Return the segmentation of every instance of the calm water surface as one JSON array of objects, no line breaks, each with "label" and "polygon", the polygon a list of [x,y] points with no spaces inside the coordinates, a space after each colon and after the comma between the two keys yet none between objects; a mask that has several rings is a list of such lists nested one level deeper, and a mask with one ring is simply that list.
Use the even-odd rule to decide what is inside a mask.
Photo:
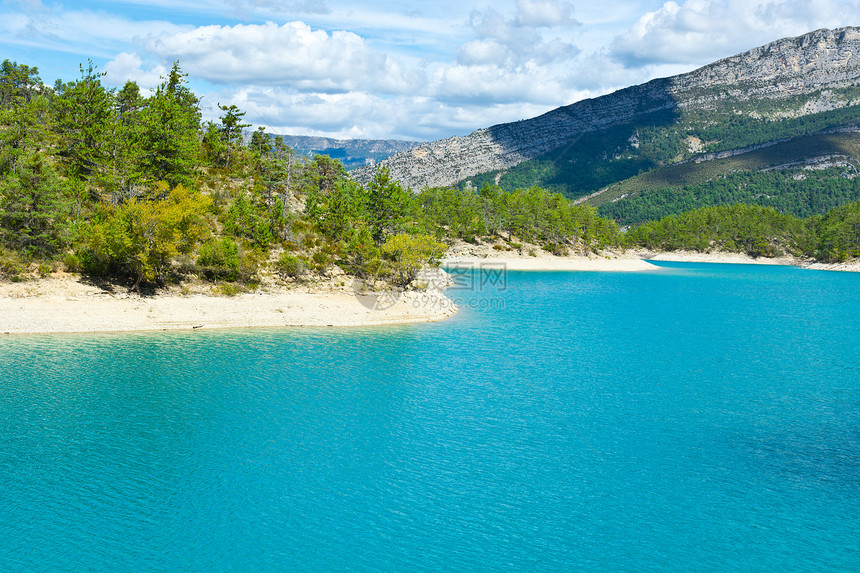
[{"label": "calm water surface", "polygon": [[860,566],[860,274],[816,272],[792,268],[667,263],[656,273],[511,273],[472,292],[453,292],[465,307],[457,317],[439,324],[357,329],[311,329],[11,337],[0,338],[0,571],[691,571],[856,571]]}]

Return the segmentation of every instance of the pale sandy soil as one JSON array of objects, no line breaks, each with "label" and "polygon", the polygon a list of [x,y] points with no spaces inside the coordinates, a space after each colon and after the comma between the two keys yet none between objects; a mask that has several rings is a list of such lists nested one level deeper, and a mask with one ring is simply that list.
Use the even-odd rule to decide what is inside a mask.
[{"label": "pale sandy soil", "polygon": [[466,243],[458,243],[451,248],[441,262],[444,267],[455,268],[478,268],[482,265],[499,265],[509,270],[554,271],[617,271],[632,272],[654,270],[658,267],[643,260],[639,253],[625,252],[607,252],[600,255],[584,255],[556,256],[532,245],[527,245],[520,249],[504,250],[495,249],[490,245],[473,245]]},{"label": "pale sandy soil", "polygon": [[809,262],[805,262],[800,265],[807,269],[820,270],[854,272],[860,272],[860,259],[855,259],[841,263],[829,263]]},{"label": "pale sandy soil", "polygon": [[[451,278],[442,273],[424,277],[425,290],[403,292],[372,288],[341,274],[325,280],[296,285],[284,284],[269,278],[258,291],[230,297],[214,295],[211,288],[200,284],[157,291],[149,296],[129,293],[119,286],[108,290],[87,282],[78,276],[60,274],[18,283],[0,282],[0,334],[166,330],[296,326],[360,326],[439,321],[457,313],[456,305],[443,293]],[[683,252],[655,253],[644,251],[607,252],[600,255],[558,257],[529,245],[521,249],[501,250],[487,246],[462,243],[454,246],[443,260],[443,266],[479,268],[483,265],[503,266],[506,270],[595,271],[653,271],[659,267],[646,261],[671,261],[795,265],[810,269],[860,272],[860,259],[834,265],[789,258],[767,259],[729,253],[709,253]]]},{"label": "pale sandy soil", "polygon": [[304,285],[292,288],[267,286],[265,290],[230,297],[201,294],[185,294],[179,289],[159,292],[152,296],[142,296],[119,289],[109,292],[83,281],[78,277],[67,275],[19,283],[0,283],[0,334],[32,333],[210,329],[219,328],[297,326],[359,326],[438,321],[457,313],[455,305],[438,290],[372,293],[363,285],[349,279],[333,284]]},{"label": "pale sandy soil", "polygon": [[619,252],[607,251],[599,255],[591,254],[587,255],[555,256],[534,245],[526,245],[516,250],[501,243],[502,251],[488,244],[475,245],[459,242],[450,249],[443,260],[443,266],[454,268],[461,267],[473,267],[478,268],[482,265],[500,265],[509,270],[625,271],[629,272],[654,270],[658,267],[647,261],[663,261],[800,266],[807,269],[860,272],[860,258],[841,263],[828,264],[792,257],[754,258],[744,254],[723,252],[705,253],[689,251],[656,252],[633,249]]},{"label": "pale sandy soil", "polygon": [[841,263],[822,263],[811,260],[792,257],[778,257],[772,258],[762,257],[754,258],[744,254],[732,253],[703,253],[688,251],[674,251],[672,252],[657,253],[639,252],[642,257],[649,260],[662,261],[721,263],[775,265],[786,265],[797,266],[808,269],[853,272],[860,272],[860,259],[854,259]]},{"label": "pale sandy soil", "polygon": [[678,251],[655,253],[640,251],[640,255],[649,260],[662,261],[694,262],[717,263],[750,264],[777,265],[786,265],[803,266],[804,260],[792,257],[776,257],[772,258],[762,257],[754,258],[745,254],[717,252],[715,253],[703,253],[692,251]]}]

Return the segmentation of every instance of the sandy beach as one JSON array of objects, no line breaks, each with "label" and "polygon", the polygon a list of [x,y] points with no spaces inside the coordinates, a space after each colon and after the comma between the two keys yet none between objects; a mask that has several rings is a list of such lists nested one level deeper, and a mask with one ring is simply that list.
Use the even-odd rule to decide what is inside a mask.
[{"label": "sandy beach", "polygon": [[488,245],[473,245],[461,242],[450,249],[442,261],[442,266],[450,268],[478,268],[482,265],[501,265],[507,270],[518,271],[568,271],[637,272],[654,270],[658,268],[644,260],[639,252],[607,252],[601,255],[582,256],[584,255],[557,256],[532,245],[519,249],[500,250]]},{"label": "sandy beach", "polygon": [[[150,296],[127,292],[121,288],[107,289],[90,283],[76,275],[57,274],[50,277],[15,283],[0,281],[0,334],[139,331],[301,326],[363,326],[441,321],[457,313],[456,305],[445,295],[446,274],[430,277],[431,289],[424,291],[393,291],[373,292],[360,282],[341,275],[326,281],[289,286],[269,282],[255,292],[226,296],[176,287],[158,291]],[[538,249],[501,251],[486,245],[463,244],[453,246],[441,263],[450,268],[480,268],[486,265],[500,266],[513,271],[563,271],[652,272],[660,268],[648,260],[713,263],[791,265],[818,270],[860,272],[860,260],[829,264],[792,258],[754,258],[736,253],[654,252],[638,251],[606,252],[600,255],[559,257]]]},{"label": "sandy beach", "polygon": [[354,288],[351,281],[336,289],[315,285],[267,290],[233,296],[219,296],[203,294],[183,294],[173,290],[148,297],[122,291],[109,292],[68,275],[18,283],[0,283],[0,334],[210,329],[254,327],[307,326],[363,326],[438,321],[457,313],[455,305],[440,292],[387,292],[380,295],[366,292],[360,284]]},{"label": "sandy beach", "polygon": [[648,261],[773,265],[788,265],[817,270],[860,272],[860,258],[840,263],[823,263],[812,260],[786,256],[780,257],[754,257],[739,253],[719,252],[705,253],[690,251],[657,252],[638,249],[622,251],[606,251],[600,254],[561,256],[555,256],[535,246],[530,246],[520,249],[500,250],[488,245],[475,245],[460,243],[451,248],[441,263],[447,268],[479,268],[482,264],[502,265],[508,270],[631,272],[652,271],[659,268]]},{"label": "sandy beach", "polygon": [[860,259],[854,259],[839,263],[823,263],[812,260],[793,257],[776,257],[772,258],[762,257],[755,258],[744,254],[734,253],[703,253],[688,251],[675,251],[671,252],[655,253],[639,252],[646,260],[663,261],[718,263],[771,265],[788,265],[801,267],[806,269],[848,272],[860,272]]}]

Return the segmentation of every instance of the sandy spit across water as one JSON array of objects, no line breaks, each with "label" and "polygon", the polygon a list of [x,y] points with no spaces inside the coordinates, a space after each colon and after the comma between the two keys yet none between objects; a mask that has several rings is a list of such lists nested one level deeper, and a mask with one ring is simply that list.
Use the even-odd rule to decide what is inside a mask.
[{"label": "sandy spit across water", "polygon": [[656,252],[638,249],[619,251],[606,251],[600,254],[556,256],[534,246],[518,249],[500,250],[488,245],[472,245],[460,242],[450,250],[442,262],[443,266],[451,268],[479,268],[483,265],[501,266],[511,271],[522,270],[547,271],[565,270],[572,271],[634,272],[656,270],[657,266],[648,261],[669,261],[678,262],[777,265],[788,265],[817,270],[860,272],[860,258],[840,263],[824,263],[793,257],[752,257],[745,254],[725,252],[704,253],[691,251]]},{"label": "sandy spit across water", "polygon": [[632,272],[656,270],[656,266],[645,261],[640,253],[625,251],[586,255],[556,256],[530,244],[524,248],[500,250],[486,244],[476,245],[460,242],[450,249],[442,261],[442,266],[449,268],[478,268],[489,265],[497,266],[513,271],[601,271],[606,272],[615,271]]},{"label": "sandy spit across water", "polygon": [[0,334],[98,332],[299,326],[364,326],[439,321],[456,314],[457,308],[441,291],[417,291],[372,293],[363,288],[352,288],[352,282],[339,289],[314,287],[281,288],[232,296],[218,296],[210,294],[182,294],[173,290],[146,297],[120,289],[110,292],[69,275],[17,283],[0,283]]},{"label": "sandy spit across water", "polygon": [[[288,287],[268,284],[258,292],[219,297],[208,292],[189,294],[178,289],[162,290],[151,296],[143,296],[117,288],[107,290],[83,280],[79,276],[60,273],[46,278],[15,283],[0,281],[0,334],[100,332],[303,326],[364,326],[441,321],[455,314],[458,308],[444,293],[444,274],[429,281],[433,288],[423,291],[400,291],[376,292],[341,276],[329,282]],[[597,255],[559,257],[538,249],[500,251],[485,245],[459,244],[450,250],[442,262],[443,266],[454,268],[478,268],[489,265],[513,271],[556,271],[649,272],[660,268],[648,261],[668,261],[747,264],[784,264],[819,270],[860,272],[860,260],[829,264],[787,257],[775,258],[756,258],[734,253],[703,253],[678,251],[661,253],[634,250],[604,253]]]}]

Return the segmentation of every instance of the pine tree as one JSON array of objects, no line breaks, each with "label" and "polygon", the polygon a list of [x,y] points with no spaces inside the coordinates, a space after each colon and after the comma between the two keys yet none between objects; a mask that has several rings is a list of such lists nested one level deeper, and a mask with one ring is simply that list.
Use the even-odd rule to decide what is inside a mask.
[{"label": "pine tree", "polygon": [[89,61],[87,69],[80,65],[81,79],[68,85],[54,103],[55,117],[54,127],[60,140],[60,154],[66,161],[70,175],[86,179],[95,176],[100,169],[104,169],[109,153],[106,143],[107,139],[108,124],[111,119],[113,100],[112,95],[102,85],[100,79],[104,74],[97,72],[93,63]]},{"label": "pine tree", "polygon": [[382,244],[386,234],[394,231],[402,224],[410,201],[408,192],[404,191],[398,182],[391,179],[389,170],[385,168],[380,168],[375,176],[368,185],[367,189],[368,193],[367,206],[369,224],[373,238],[378,245]]},{"label": "pine tree", "polygon": [[172,187],[178,184],[192,185],[200,150],[200,143],[198,135],[200,123],[199,101],[186,85],[186,75],[181,71],[177,62],[173,66],[169,75],[157,89],[155,94],[147,100],[142,116],[141,147],[144,153],[142,158],[143,176],[151,182],[165,181]]},{"label": "pine tree", "polygon": [[30,257],[50,257],[59,252],[64,240],[63,233],[70,223],[69,216],[72,211],[72,203],[66,182],[59,177],[41,152],[33,152],[22,161],[16,173],[7,175],[0,184],[0,238],[3,244]]},{"label": "pine tree", "polygon": [[141,181],[143,157],[141,142],[143,135],[143,111],[145,102],[136,83],[129,80],[115,96],[112,121],[108,125],[109,139],[108,151],[109,157],[109,173],[105,176],[109,187],[117,190],[120,201],[138,195],[138,185]]}]

